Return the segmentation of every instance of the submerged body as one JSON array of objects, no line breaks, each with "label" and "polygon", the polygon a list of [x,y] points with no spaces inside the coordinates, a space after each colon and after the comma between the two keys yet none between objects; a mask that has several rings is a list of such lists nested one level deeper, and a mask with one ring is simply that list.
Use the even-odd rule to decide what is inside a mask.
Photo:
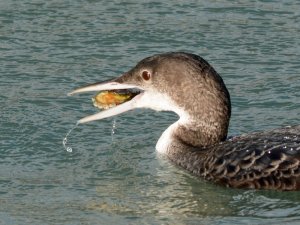
[{"label": "submerged body", "polygon": [[178,53],[169,53],[151,56],[141,61],[132,69],[118,78],[94,84],[76,90],[70,94],[89,91],[101,91],[122,90],[128,93],[132,93],[132,97],[122,101],[115,106],[99,113],[79,120],[79,124],[116,115],[135,108],[149,108],[160,111],[172,111],[178,114],[179,120],[168,128],[161,136],[156,146],[157,151],[167,156],[172,162],[194,174],[203,177],[208,180],[231,187],[242,188],[272,189],[283,190],[300,190],[300,126],[288,127],[260,133],[255,133],[226,140],[231,112],[230,96],[222,79],[216,71],[203,59],[199,56],[182,52]]},{"label": "submerged body", "polygon": [[[172,147],[167,154],[168,158],[176,164],[196,175],[203,177],[208,180],[230,187],[241,188],[270,189],[285,190],[300,190],[300,163],[299,159],[300,151],[300,125],[297,126],[282,128],[269,131],[254,133],[242,136],[236,137],[220,143],[200,149],[201,148],[181,147],[180,149],[176,147],[175,152]],[[185,145],[181,143],[177,143],[176,146]]]}]

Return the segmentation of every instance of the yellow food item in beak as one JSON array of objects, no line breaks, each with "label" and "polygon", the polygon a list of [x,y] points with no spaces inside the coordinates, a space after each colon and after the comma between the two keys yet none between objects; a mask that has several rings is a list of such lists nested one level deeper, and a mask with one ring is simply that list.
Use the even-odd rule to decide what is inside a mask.
[{"label": "yellow food item in beak", "polygon": [[118,93],[114,91],[103,91],[99,93],[94,97],[92,98],[93,104],[96,107],[100,109],[108,109],[120,104],[121,104],[131,99],[134,95],[131,93]]}]

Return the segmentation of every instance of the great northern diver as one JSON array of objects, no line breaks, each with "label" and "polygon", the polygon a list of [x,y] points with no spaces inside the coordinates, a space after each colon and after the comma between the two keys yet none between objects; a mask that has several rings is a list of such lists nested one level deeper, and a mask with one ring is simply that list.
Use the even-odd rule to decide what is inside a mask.
[{"label": "great northern diver", "polygon": [[259,132],[227,139],[227,135],[231,111],[230,95],[221,77],[210,64],[198,55],[181,52],[173,52],[169,53],[159,54],[141,60],[135,67],[117,78],[93,84],[75,90],[69,94],[92,91],[119,90],[134,93],[134,97],[124,103],[79,120],[78,124],[114,116],[135,108],[148,108],[160,111],[172,111],[179,115],[179,120],[167,128],[160,137],[156,147],[157,151],[167,156],[172,162],[194,174],[216,183],[235,188],[248,188],[286,190],[300,190],[300,125],[287,127],[264,132]]}]

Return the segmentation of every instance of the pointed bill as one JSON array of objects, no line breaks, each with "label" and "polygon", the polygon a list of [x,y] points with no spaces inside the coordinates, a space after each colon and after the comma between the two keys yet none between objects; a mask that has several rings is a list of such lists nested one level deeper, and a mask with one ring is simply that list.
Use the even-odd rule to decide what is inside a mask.
[{"label": "pointed bill", "polygon": [[121,84],[113,80],[109,80],[111,81],[106,81],[93,84],[89,85],[76,89],[68,94],[68,96],[71,96],[78,93],[88,92],[95,91],[113,90],[120,89],[124,89],[139,88],[135,86],[127,84]]},{"label": "pointed bill", "polygon": [[[122,113],[123,113],[136,108],[135,105],[136,100],[134,99],[133,99],[129,101],[112,108],[102,111],[93,115],[88,116],[81,119],[77,122],[78,124],[85,123],[89,122],[106,118],[121,114]],[[138,96],[134,97],[137,98],[137,97]]]},{"label": "pointed bill", "polygon": [[142,90],[138,87],[134,85],[127,84],[123,84],[115,81],[115,79],[107,81],[106,81],[93,84],[82,87],[77,89],[73,91],[68,94],[70,96],[74,94],[79,93],[95,91],[107,91],[125,89],[139,89],[141,92],[134,97],[130,100],[116,106],[112,108],[107,109],[93,115],[88,116],[81,119],[77,122],[78,124],[85,123],[110,117],[117,115],[118,115],[127,111],[137,108],[137,102],[143,94]]}]

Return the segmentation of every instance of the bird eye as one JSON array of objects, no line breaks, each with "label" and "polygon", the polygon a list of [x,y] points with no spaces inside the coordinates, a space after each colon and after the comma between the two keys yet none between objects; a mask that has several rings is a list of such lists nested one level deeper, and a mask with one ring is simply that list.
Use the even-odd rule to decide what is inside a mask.
[{"label": "bird eye", "polygon": [[145,70],[145,71],[142,72],[142,78],[147,81],[150,80],[151,76],[150,72]]}]

